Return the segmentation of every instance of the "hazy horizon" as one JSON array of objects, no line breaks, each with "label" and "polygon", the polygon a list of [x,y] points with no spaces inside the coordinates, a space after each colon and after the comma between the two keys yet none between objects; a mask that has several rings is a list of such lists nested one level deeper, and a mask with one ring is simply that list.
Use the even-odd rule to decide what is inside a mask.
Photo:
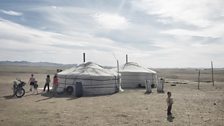
[{"label": "hazy horizon", "polygon": [[23,0],[18,1],[10,0],[2,0],[0,6],[0,41],[2,45],[0,47],[0,60],[5,61],[53,62],[67,64],[82,63],[82,53],[86,52],[86,61],[90,61],[95,62],[101,65],[116,66],[116,60],[119,60],[120,64],[125,63],[125,55],[128,54],[130,62],[136,62],[146,67],[159,68],[209,68],[212,60],[215,68],[224,68],[224,13],[224,0],[187,0],[170,0],[172,1],[160,0],[89,0],[82,1],[76,0],[72,1],[68,0],[54,0],[56,1],[44,0],[35,1]]},{"label": "hazy horizon", "polygon": [[[64,65],[69,65],[67,66],[75,65],[79,65],[84,63],[85,62],[75,63],[68,64],[64,63],[48,62],[40,62],[36,61],[38,62],[26,61],[2,61],[0,60],[0,65],[2,65],[1,63],[4,62],[16,63],[15,64],[15,66],[17,62],[18,63],[17,65],[22,62],[27,62],[32,64],[47,63],[51,64]],[[149,67],[151,66],[147,67],[147,68],[152,69],[211,69],[211,66],[205,67]],[[118,67],[115,65],[104,65],[100,64],[97,62],[90,61],[86,61],[85,63],[90,62],[92,62],[100,65],[106,67]],[[224,69],[224,67],[212,67],[215,69]],[[120,67],[121,67],[126,63],[119,63]],[[141,65],[143,64],[138,64]],[[6,65],[5,63],[4,65]],[[43,64],[42,66],[44,66]]]}]

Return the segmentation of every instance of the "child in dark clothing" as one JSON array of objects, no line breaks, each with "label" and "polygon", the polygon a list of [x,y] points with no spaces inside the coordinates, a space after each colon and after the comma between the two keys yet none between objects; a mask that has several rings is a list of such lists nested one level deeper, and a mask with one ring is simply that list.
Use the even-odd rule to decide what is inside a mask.
[{"label": "child in dark clothing", "polygon": [[171,113],[173,101],[173,98],[171,98],[171,92],[167,92],[167,96],[168,96],[166,100],[168,108],[167,106],[167,117],[168,119],[172,118],[172,113]]},{"label": "child in dark clothing", "polygon": [[46,86],[48,88],[47,92],[49,92],[49,85],[51,80],[50,79],[50,75],[47,75],[46,81],[43,91],[45,91]]}]

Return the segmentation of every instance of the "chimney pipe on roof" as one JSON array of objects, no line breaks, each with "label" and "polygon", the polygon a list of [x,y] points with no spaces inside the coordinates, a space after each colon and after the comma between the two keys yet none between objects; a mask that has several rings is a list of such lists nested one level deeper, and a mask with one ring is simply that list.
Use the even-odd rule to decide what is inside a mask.
[{"label": "chimney pipe on roof", "polygon": [[85,53],[83,53],[83,61],[85,64]]},{"label": "chimney pipe on roof", "polygon": [[126,63],[128,63],[128,55],[126,53]]}]

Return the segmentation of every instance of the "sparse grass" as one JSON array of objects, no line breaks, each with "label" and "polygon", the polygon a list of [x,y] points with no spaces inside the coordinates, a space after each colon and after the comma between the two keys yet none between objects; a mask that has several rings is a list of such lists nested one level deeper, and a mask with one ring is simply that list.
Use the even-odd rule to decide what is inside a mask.
[{"label": "sparse grass", "polygon": [[[159,76],[165,76],[170,83],[165,83],[165,91],[171,91],[174,99],[174,103],[172,112],[175,118],[172,122],[168,122],[166,118],[166,93],[158,94],[154,88],[152,93],[148,95],[144,94],[145,90],[143,89],[129,90],[124,90],[124,92],[106,96],[86,97],[77,98],[70,96],[64,96],[54,97],[50,94],[36,95],[32,95],[32,93],[28,92],[21,99],[8,97],[13,93],[10,88],[11,84],[11,81],[18,77],[24,80],[28,80],[30,73],[34,72],[37,79],[42,88],[45,80],[46,74],[54,74],[55,68],[47,68],[37,67],[33,68],[25,67],[14,68],[6,67],[3,70],[0,65],[0,125],[9,126],[13,125],[24,126],[68,126],[72,125],[83,126],[130,126],[134,125],[145,126],[152,125],[165,126],[170,125],[183,126],[189,124],[193,126],[207,125],[222,126],[224,123],[224,82],[216,82],[214,87],[209,83],[201,83],[200,90],[197,90],[197,83],[193,81],[193,77],[197,78],[197,74],[193,74],[194,70],[159,70]],[[188,80],[188,84],[176,83],[176,86],[171,86],[172,82],[171,79],[180,82],[186,82],[182,80]],[[204,73],[205,80],[209,80],[207,74],[209,73]],[[222,75],[224,74],[220,72],[220,74],[216,73],[215,76]],[[25,86],[27,92],[29,87],[30,86]]]}]

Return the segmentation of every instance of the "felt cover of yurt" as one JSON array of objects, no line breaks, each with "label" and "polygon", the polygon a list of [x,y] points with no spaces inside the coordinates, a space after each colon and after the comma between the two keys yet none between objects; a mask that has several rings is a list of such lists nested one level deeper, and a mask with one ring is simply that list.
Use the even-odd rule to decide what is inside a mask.
[{"label": "felt cover of yurt", "polygon": [[58,72],[59,84],[58,92],[63,91],[66,87],[71,86],[73,86],[75,89],[76,82],[81,82],[83,87],[83,95],[87,95],[85,96],[92,95],[102,95],[115,93],[117,90],[117,86],[118,88],[117,82],[116,75],[112,72],[106,69],[105,69],[101,66],[92,62],[89,62],[81,64],[79,66],[70,68],[59,73]]},{"label": "felt cover of yurt", "polygon": [[127,62],[122,68],[120,71],[121,75],[121,87],[124,88],[136,88],[140,86],[145,86],[146,80],[150,80],[153,83],[155,83],[156,72],[152,70],[145,68],[141,66],[136,63],[132,62]]}]

